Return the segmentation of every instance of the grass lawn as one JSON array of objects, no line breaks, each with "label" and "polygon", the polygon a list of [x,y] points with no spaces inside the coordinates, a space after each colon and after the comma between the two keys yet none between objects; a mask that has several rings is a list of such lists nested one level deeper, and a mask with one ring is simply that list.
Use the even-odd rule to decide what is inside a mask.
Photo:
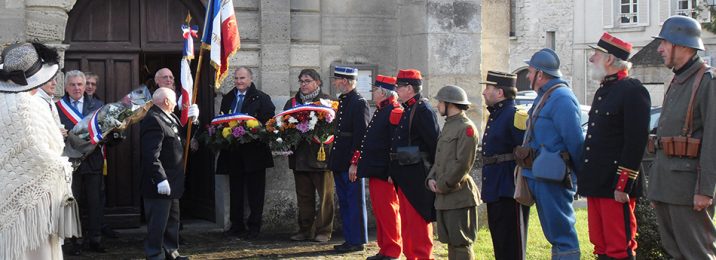
[{"label": "grass lawn", "polygon": [[[526,253],[527,253],[526,259],[550,259],[551,255],[551,246],[542,233],[541,225],[538,217],[536,208],[533,206],[530,210],[530,216],[528,232],[528,237]],[[581,251],[581,259],[591,259],[593,247],[588,238],[587,212],[586,208],[575,209],[576,217],[576,229],[578,234]],[[479,230],[477,240],[473,248],[475,255],[475,259],[494,259],[492,242],[489,229],[486,227]]]}]

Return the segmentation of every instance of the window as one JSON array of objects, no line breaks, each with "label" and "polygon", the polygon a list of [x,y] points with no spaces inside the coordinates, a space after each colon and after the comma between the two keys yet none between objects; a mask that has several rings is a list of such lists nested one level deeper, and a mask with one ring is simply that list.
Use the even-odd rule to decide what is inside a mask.
[{"label": "window", "polygon": [[[649,13],[651,0],[602,0],[602,20],[603,28],[608,29],[614,29],[618,30],[622,29],[631,30],[631,28],[648,26],[650,21]],[[660,1],[671,1],[672,6],[666,9],[675,10],[675,4],[677,0],[657,0]],[[665,4],[664,6],[669,6]]]},{"label": "window", "polygon": [[555,31],[547,31],[546,34],[546,43],[545,41],[546,46],[544,47],[554,50],[556,50],[556,38]]},{"label": "window", "polygon": [[515,13],[516,5],[515,0],[511,0],[510,3],[509,16],[510,14],[510,29],[509,36],[511,37],[515,37],[516,35],[516,28],[515,30],[516,25],[516,21],[515,17],[516,11]]},{"label": "window", "polygon": [[678,15],[693,17],[695,16],[695,11],[693,7],[693,3],[692,0],[677,0],[675,14]]},{"label": "window", "polygon": [[620,0],[620,24],[635,24],[639,23],[638,16],[638,0]]}]

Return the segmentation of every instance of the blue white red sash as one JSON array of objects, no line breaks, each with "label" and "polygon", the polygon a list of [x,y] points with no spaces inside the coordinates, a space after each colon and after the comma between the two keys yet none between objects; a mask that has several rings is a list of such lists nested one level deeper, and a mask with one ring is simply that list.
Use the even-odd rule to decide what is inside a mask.
[{"label": "blue white red sash", "polygon": [[232,114],[228,114],[216,116],[211,122],[211,125],[217,125],[225,123],[232,121],[241,121],[256,120],[256,118],[242,113],[236,113]]},{"label": "blue white red sash", "polygon": [[56,102],[57,105],[60,110],[73,124],[73,125],[76,124],[81,121],[83,117],[81,112],[80,112],[73,106],[72,106],[66,102],[64,98]]},{"label": "blue white red sash", "polygon": [[299,105],[293,108],[284,111],[276,115],[275,118],[279,118],[280,116],[292,114],[297,112],[308,111],[324,112],[331,115],[333,117],[335,117],[335,110],[334,110],[330,107],[324,106],[322,105],[309,104],[305,105]]},{"label": "blue white red sash", "polygon": [[92,144],[96,144],[103,140],[103,135],[98,123],[97,116],[99,109],[92,114],[92,115],[88,123],[87,130],[88,128],[90,140]]}]

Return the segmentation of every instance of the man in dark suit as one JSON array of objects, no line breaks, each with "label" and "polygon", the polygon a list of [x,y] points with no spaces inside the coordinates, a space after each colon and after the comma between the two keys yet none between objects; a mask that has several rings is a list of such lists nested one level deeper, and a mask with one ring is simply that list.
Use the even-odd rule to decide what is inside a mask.
[{"label": "man in dark suit", "polygon": [[180,255],[178,251],[179,226],[180,220],[179,201],[184,191],[183,146],[181,128],[178,117],[172,113],[176,105],[176,94],[170,88],[160,88],[153,94],[153,106],[142,121],[140,129],[141,142],[141,188],[147,225],[147,235],[144,245],[145,254],[147,259],[189,259]]},{"label": "man in dark suit", "polygon": [[[72,186],[72,190],[75,197],[80,203],[80,211],[87,214],[87,220],[82,222],[82,227],[85,232],[85,237],[89,241],[88,245],[90,250],[98,252],[103,252],[107,251],[101,245],[101,228],[103,215],[102,190],[102,169],[104,164],[104,160],[101,147],[97,146],[95,150],[87,155],[73,174]],[[85,93],[85,84],[86,80],[85,75],[80,71],[74,70],[66,73],[65,82],[65,86],[66,94],[56,104],[59,109],[59,117],[66,130],[71,130],[83,117],[88,116],[103,105],[101,100],[89,98]],[[75,255],[81,254],[81,247],[72,240],[73,247],[71,253]]]},{"label": "man in dark suit", "polygon": [[[252,239],[258,237],[261,226],[265,192],[266,169],[274,166],[273,158],[269,146],[263,142],[255,141],[250,143],[240,144],[234,149],[221,151],[218,160],[217,174],[225,174],[230,176],[230,218],[232,225],[225,235]],[[234,71],[235,88],[223,96],[220,110],[223,114],[240,113],[252,116],[264,123],[275,115],[275,107],[271,100],[270,96],[257,89],[252,80],[253,75],[251,69],[244,67],[240,67]],[[244,224],[244,194],[246,190],[250,213],[247,222],[248,230]]]}]

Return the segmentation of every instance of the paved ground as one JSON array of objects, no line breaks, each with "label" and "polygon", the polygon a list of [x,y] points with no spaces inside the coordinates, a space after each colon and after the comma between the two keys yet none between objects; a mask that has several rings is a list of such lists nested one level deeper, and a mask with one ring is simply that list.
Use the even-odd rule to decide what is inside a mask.
[{"label": "paved ground", "polygon": [[[334,245],[342,243],[342,238],[336,236],[330,241],[325,243],[311,242],[297,242],[289,240],[290,233],[270,234],[262,234],[258,239],[249,241],[240,239],[225,238],[222,232],[215,224],[204,221],[186,221],[184,229],[181,233],[187,244],[180,246],[180,252],[194,259],[364,259],[377,253],[377,247],[374,236],[370,238],[371,243],[367,247],[366,252],[343,254],[334,254],[332,250]],[[64,256],[69,260],[90,259],[94,260],[105,259],[144,259],[142,245],[146,227],[136,229],[118,230],[120,237],[116,239],[104,239],[103,244],[109,252],[103,254],[88,252],[83,252],[83,256]],[[436,257],[440,259],[447,257],[445,249],[436,240]]]}]

